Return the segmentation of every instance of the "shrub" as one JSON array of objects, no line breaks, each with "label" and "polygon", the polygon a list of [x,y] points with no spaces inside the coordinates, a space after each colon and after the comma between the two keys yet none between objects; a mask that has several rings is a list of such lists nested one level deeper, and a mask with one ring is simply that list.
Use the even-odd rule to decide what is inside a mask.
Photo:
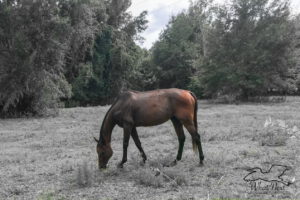
[{"label": "shrub", "polygon": [[258,135],[253,138],[254,140],[258,140],[261,146],[282,146],[286,145],[286,140],[287,142],[288,138],[299,132],[297,127],[295,126],[291,128],[282,120],[273,120],[269,117],[265,122],[263,131]]}]

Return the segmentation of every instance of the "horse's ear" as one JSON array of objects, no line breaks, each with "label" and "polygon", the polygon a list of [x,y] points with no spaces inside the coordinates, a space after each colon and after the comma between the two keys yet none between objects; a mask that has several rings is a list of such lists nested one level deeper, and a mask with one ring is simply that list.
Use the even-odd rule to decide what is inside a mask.
[{"label": "horse's ear", "polygon": [[99,140],[94,137],[94,139],[98,144],[99,142]]}]

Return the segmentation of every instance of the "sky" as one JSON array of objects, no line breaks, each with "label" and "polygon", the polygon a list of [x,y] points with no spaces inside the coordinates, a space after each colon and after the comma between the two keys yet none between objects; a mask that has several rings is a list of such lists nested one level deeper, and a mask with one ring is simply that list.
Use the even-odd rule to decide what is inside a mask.
[{"label": "sky", "polygon": [[[147,10],[148,14],[147,18],[149,21],[147,30],[141,34],[145,39],[144,43],[139,45],[147,49],[151,48],[152,44],[158,39],[160,33],[165,27],[169,21],[170,17],[177,14],[183,10],[188,8],[190,0],[132,0],[132,4],[129,10],[134,16],[138,16],[142,11]],[[294,14],[300,13],[300,0],[291,0],[291,6],[293,15]],[[224,2],[224,0],[216,0],[220,3]]]}]

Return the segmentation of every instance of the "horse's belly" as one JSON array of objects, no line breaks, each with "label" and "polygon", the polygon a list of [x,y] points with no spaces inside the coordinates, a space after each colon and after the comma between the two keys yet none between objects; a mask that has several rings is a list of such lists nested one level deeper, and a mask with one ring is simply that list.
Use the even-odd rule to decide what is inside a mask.
[{"label": "horse's belly", "polygon": [[167,115],[161,115],[157,114],[155,115],[140,115],[136,116],[135,121],[135,126],[153,126],[161,124],[169,120],[171,116]]},{"label": "horse's belly", "polygon": [[164,120],[150,121],[152,122],[146,121],[148,122],[144,122],[140,121],[142,122],[137,122],[135,126],[138,126],[136,127],[141,126],[147,127],[150,126],[154,126],[159,125],[169,120],[167,119],[168,120]]}]

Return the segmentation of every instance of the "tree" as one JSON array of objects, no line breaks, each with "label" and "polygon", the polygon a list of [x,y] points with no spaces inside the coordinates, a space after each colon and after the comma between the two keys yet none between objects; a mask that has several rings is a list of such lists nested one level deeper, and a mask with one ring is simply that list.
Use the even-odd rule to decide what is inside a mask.
[{"label": "tree", "polygon": [[64,76],[64,56],[67,49],[67,42],[69,27],[63,18],[59,18],[59,9],[55,1],[40,1],[27,0],[23,1],[0,1],[0,72],[0,113],[5,114],[25,113],[29,112],[37,114],[44,113],[48,107],[58,107],[59,99],[70,96],[70,87]]},{"label": "tree", "polygon": [[292,58],[294,29],[290,19],[289,5],[289,1],[273,0],[233,0],[229,7],[217,8],[215,13],[215,17],[211,24],[209,33],[207,39],[207,54],[203,63],[200,68],[200,74],[198,74],[199,82],[202,86],[204,91],[207,96],[222,94],[231,94],[238,97],[247,99],[249,96],[266,94],[271,91],[283,92],[288,90],[292,84],[287,84],[289,80],[295,79],[291,75],[290,70],[293,66]]},{"label": "tree", "polygon": [[158,66],[158,69],[156,71],[156,75],[159,80],[159,87],[163,88],[172,87],[186,88],[186,86],[189,80],[189,77],[192,73],[193,64],[192,61],[195,55],[194,36],[194,28],[190,21],[188,17],[185,13],[181,13],[181,14],[177,16],[172,18],[167,27],[163,32],[160,37],[159,41],[155,43],[152,50],[153,60],[154,65]]},{"label": "tree", "polygon": [[299,95],[300,83],[300,15],[298,15],[295,19],[294,21],[295,25],[295,52],[294,56],[295,58],[296,64],[295,73],[294,71],[296,78],[297,76],[297,82],[296,84],[297,88],[297,92]]},{"label": "tree", "polygon": [[42,1],[27,0],[21,1],[13,0],[11,1],[0,1],[0,87],[0,109],[2,114],[28,113],[41,114],[48,110],[60,106],[62,100],[66,101],[71,95],[71,87],[73,92],[73,100],[78,101],[82,104],[96,104],[109,101],[121,90],[128,87],[130,81],[129,76],[141,58],[141,51],[134,41],[141,39],[138,34],[145,29],[147,22],[145,18],[147,13],[143,11],[139,17],[133,17],[125,11],[131,5],[131,0],[111,0],[107,1],[89,0],[60,0],[54,1],[50,0]]},{"label": "tree", "polygon": [[87,63],[86,68],[81,71],[79,76],[75,80],[73,84],[73,101],[74,101],[82,105],[92,104],[92,105],[108,103],[122,90],[129,88],[131,75],[138,64],[142,54],[140,48],[135,43],[135,39],[140,39],[139,34],[142,31],[146,29],[147,20],[145,19],[147,12],[142,12],[138,17],[133,17],[128,13],[126,11],[130,5],[131,1],[127,0],[118,1],[112,0],[107,2],[107,24],[104,25],[103,30],[96,35],[91,57],[87,59]]},{"label": "tree", "polygon": [[206,21],[208,21],[207,17],[207,13],[209,13],[209,1],[202,0],[192,4],[188,10],[181,13],[176,16],[173,16],[166,28],[161,34],[158,42],[156,42],[151,50],[153,63],[156,68],[154,71],[155,75],[158,79],[159,87],[164,88],[172,87],[185,88],[189,88],[191,76],[196,72],[197,66],[196,62],[201,60],[206,52],[205,47],[206,44],[205,39]]},{"label": "tree", "polygon": [[140,91],[147,90],[151,90],[159,88],[159,81],[157,77],[158,72],[157,71],[157,67],[153,62],[152,57],[148,50],[137,47],[136,59],[136,64],[134,68],[132,69],[130,75],[129,73],[128,82],[129,88]]},{"label": "tree", "polygon": [[69,42],[68,49],[66,56],[65,69],[65,75],[69,83],[73,83],[74,79],[78,76],[80,71],[84,65],[92,55],[93,48],[96,35],[102,32],[106,22],[107,15],[105,11],[106,7],[104,1],[86,0],[78,0],[74,1],[64,0],[59,1],[60,12],[60,16],[68,20],[70,28]]}]

